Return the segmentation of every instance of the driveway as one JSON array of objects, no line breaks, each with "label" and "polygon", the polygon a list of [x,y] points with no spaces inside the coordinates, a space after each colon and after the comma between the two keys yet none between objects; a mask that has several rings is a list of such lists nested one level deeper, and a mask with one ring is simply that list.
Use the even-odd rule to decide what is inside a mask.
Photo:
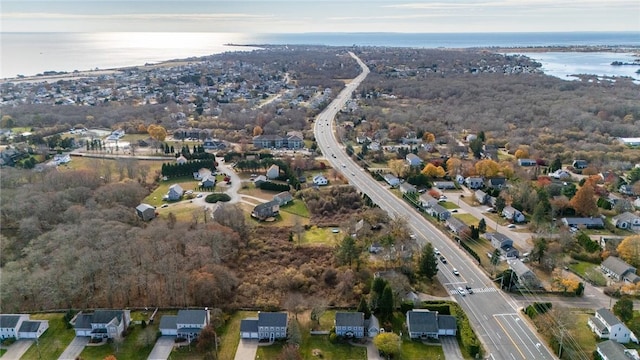
[{"label": "driveway", "polygon": [[382,359],[379,354],[379,352],[375,345],[374,345],[372,340],[368,341],[367,342],[367,346],[366,344],[367,352],[367,360],[380,360]]},{"label": "driveway", "polygon": [[80,354],[88,343],[90,338],[88,337],[75,337],[71,343],[67,347],[62,354],[57,360],[75,360]]},{"label": "driveway", "polygon": [[235,360],[240,360],[255,359],[257,351],[258,345],[258,339],[240,339],[238,347],[235,356]]},{"label": "driveway", "polygon": [[460,350],[459,345],[455,336],[443,336],[439,337],[445,357],[445,359],[450,360],[464,360],[464,359]]},{"label": "driveway", "polygon": [[147,359],[150,360],[167,360],[173,348],[175,340],[175,336],[161,336],[156,342],[150,354]]},{"label": "driveway", "polygon": [[22,339],[18,340],[7,348],[7,352],[2,356],[2,360],[19,360],[29,348],[35,341],[31,339]]}]

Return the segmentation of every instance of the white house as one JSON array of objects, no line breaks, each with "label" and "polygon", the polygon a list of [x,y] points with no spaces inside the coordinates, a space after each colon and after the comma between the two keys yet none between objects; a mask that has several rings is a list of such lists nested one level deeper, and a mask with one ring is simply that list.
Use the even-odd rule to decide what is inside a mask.
[{"label": "white house", "polygon": [[612,220],[613,225],[618,228],[631,230],[636,232],[640,231],[640,217],[630,212],[625,212],[613,217]]},{"label": "white house", "polygon": [[365,337],[365,324],[364,313],[360,312],[336,312],[334,322],[336,335],[339,336],[357,338],[359,339]]},{"label": "white house", "polygon": [[601,339],[608,339],[613,340],[619,343],[628,343],[630,339],[630,330],[609,310],[605,308],[602,308],[597,310],[594,317],[592,317],[588,320],[588,324],[592,331]]},{"label": "white house", "polygon": [[186,164],[188,160],[182,155],[181,155],[177,158],[176,159],[176,163],[180,165],[185,164]]},{"label": "white house", "polygon": [[618,281],[634,278],[637,269],[619,258],[614,256],[609,256],[602,262],[600,266],[603,272],[612,278]]},{"label": "white house", "polygon": [[508,219],[512,220],[517,223],[520,223],[525,221],[525,216],[518,210],[510,206],[506,206],[503,210],[501,215],[507,219]]},{"label": "white house", "polygon": [[422,165],[423,161],[423,160],[416,155],[417,154],[410,153],[406,155],[406,160],[408,165],[414,167],[416,167]]},{"label": "white house", "polygon": [[269,168],[266,173],[266,177],[269,179],[277,179],[279,176],[279,172],[280,170],[278,165],[272,164]]},{"label": "white house", "polygon": [[313,177],[313,183],[318,186],[324,186],[328,184],[328,179],[323,175],[317,175]]},{"label": "white house", "polygon": [[265,339],[271,341],[278,339],[283,339],[287,337],[287,327],[288,321],[286,313],[276,312],[258,312],[258,317],[244,318],[246,319],[241,320],[240,329],[241,338],[246,339],[257,339],[261,340]]},{"label": "white house", "polygon": [[572,174],[567,171],[562,169],[559,169],[549,174],[550,177],[557,179],[570,179]]},{"label": "white house", "polygon": [[405,194],[406,193],[416,193],[417,191],[416,187],[414,185],[404,182],[405,183],[401,183],[399,187],[401,193]]},{"label": "white house", "polygon": [[38,338],[48,329],[49,325],[48,320],[30,320],[30,316],[27,314],[0,314],[0,339],[13,338],[17,340],[21,339]]},{"label": "white house", "polygon": [[471,189],[478,189],[483,187],[484,186],[484,182],[483,178],[479,177],[467,177],[465,180],[465,185]]}]

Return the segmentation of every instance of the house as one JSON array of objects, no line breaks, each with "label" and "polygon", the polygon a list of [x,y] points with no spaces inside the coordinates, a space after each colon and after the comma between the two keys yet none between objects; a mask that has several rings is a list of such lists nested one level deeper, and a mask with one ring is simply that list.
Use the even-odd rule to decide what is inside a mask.
[{"label": "house", "polygon": [[302,148],[304,144],[303,139],[298,136],[294,135],[288,135],[286,138],[286,147],[289,149],[298,149]]},{"label": "house", "polygon": [[90,337],[94,339],[110,339],[119,338],[125,329],[129,326],[131,319],[130,310],[95,310],[95,312],[87,314],[81,313],[76,316],[74,328],[77,337]]},{"label": "house", "polygon": [[451,212],[442,206],[436,203],[431,206],[425,210],[428,214],[435,217],[439,220],[441,221],[446,220],[451,217]]},{"label": "house", "polygon": [[258,175],[253,181],[256,187],[258,187],[263,183],[267,181],[267,180],[266,176],[262,175]]},{"label": "house", "polygon": [[53,163],[56,165],[60,165],[69,163],[71,160],[71,158],[69,154],[56,154],[53,159]]},{"label": "house", "polygon": [[562,169],[559,169],[549,174],[549,176],[555,179],[570,179],[572,174],[567,171]]},{"label": "house", "polygon": [[537,164],[535,159],[518,159],[518,165],[521,166],[534,166]]},{"label": "house", "polygon": [[507,182],[506,178],[502,177],[498,177],[494,178],[491,178],[487,180],[487,186],[492,189],[498,189],[498,190],[502,189],[506,186]]},{"label": "house", "polygon": [[588,162],[585,160],[574,160],[572,164],[572,167],[579,170],[584,169],[588,166]]},{"label": "house", "polygon": [[49,325],[48,320],[30,320],[30,316],[27,314],[0,314],[0,339],[13,338],[17,340],[22,339],[38,338],[48,329]]},{"label": "house", "polygon": [[313,180],[314,185],[320,186],[324,186],[328,184],[328,180],[325,176],[321,175],[316,175],[315,177],[314,175],[312,182]]},{"label": "house", "polygon": [[203,328],[209,324],[209,314],[208,309],[183,309],[179,310],[177,315],[166,315],[162,316],[159,327],[161,334],[167,336],[176,336],[179,338],[183,338],[190,342],[198,337]]},{"label": "house", "polygon": [[609,309],[601,308],[595,311],[595,316],[590,318],[588,321],[588,325],[595,334],[601,339],[607,339],[615,341],[619,343],[628,343],[630,339],[630,331],[622,321],[615,316]]},{"label": "house", "polygon": [[152,206],[148,204],[142,203],[136,207],[136,212],[138,216],[139,217],[144,221],[149,221],[155,218],[155,207]]},{"label": "house", "polygon": [[373,242],[369,247],[369,252],[375,254],[376,254],[384,250],[383,246],[379,243],[377,242]]},{"label": "house", "polygon": [[180,156],[176,158],[176,162],[178,165],[182,165],[187,163],[189,161],[182,155],[180,155]]},{"label": "house", "polygon": [[279,204],[277,200],[273,200],[268,202],[257,205],[252,211],[251,216],[259,220],[265,220],[269,218],[277,216],[279,213]]},{"label": "house", "polygon": [[221,141],[217,139],[213,139],[209,137],[203,141],[203,148],[209,150],[218,150],[225,149],[226,145]]},{"label": "house", "polygon": [[276,179],[280,176],[279,175],[280,170],[278,165],[274,164],[272,164],[269,168],[266,173],[266,177],[269,179]]},{"label": "house", "polygon": [[417,156],[416,154],[410,153],[406,155],[406,160],[408,165],[412,167],[416,167],[422,165],[423,163],[422,159]]},{"label": "house", "polygon": [[612,220],[613,225],[619,228],[624,229],[628,229],[634,231],[640,231],[640,217],[630,212],[626,212],[613,217]]},{"label": "house", "polygon": [[400,183],[400,179],[399,179],[395,176],[389,173],[383,175],[384,180],[392,187],[395,187],[399,185]]},{"label": "house", "polygon": [[275,135],[258,135],[253,138],[253,143],[254,147],[259,148],[280,148],[284,147],[284,140],[281,136]]},{"label": "house", "polygon": [[402,194],[411,193],[416,193],[417,191],[416,187],[413,185],[406,182],[399,184],[400,193],[401,192]]},{"label": "house", "polygon": [[456,218],[451,216],[446,221],[446,226],[453,232],[458,235],[465,233],[469,230],[469,228],[465,223],[460,220]]},{"label": "house", "polygon": [[581,218],[562,218],[561,221],[565,226],[577,228],[582,227],[590,229],[600,228],[598,229],[604,228],[604,224],[603,220],[599,217],[585,217]]},{"label": "house", "polygon": [[438,189],[444,190],[449,189],[456,189],[456,186],[454,182],[450,181],[438,181],[433,183],[433,186]]},{"label": "house", "polygon": [[169,190],[167,194],[167,199],[170,201],[175,201],[180,200],[183,195],[184,191],[179,184],[174,184],[169,187]]},{"label": "house", "polygon": [[377,336],[380,332],[380,327],[378,319],[372,314],[369,319],[365,319],[365,325],[366,333],[368,337],[373,337]]},{"label": "house", "polygon": [[537,289],[541,287],[541,283],[533,271],[526,266],[521,260],[517,259],[510,260],[506,260],[511,270],[517,275],[518,279],[518,283],[522,286],[529,289]]},{"label": "house", "polygon": [[618,281],[622,281],[628,278],[629,279],[633,280],[633,276],[629,275],[635,275],[637,269],[619,258],[614,256],[609,256],[602,262],[600,266],[603,272],[608,276]]},{"label": "house", "polygon": [[467,177],[465,180],[465,184],[468,188],[473,189],[478,189],[483,187],[484,186],[484,182],[483,178],[479,177]]},{"label": "house", "polygon": [[360,339],[365,337],[365,327],[364,325],[365,321],[364,317],[364,313],[360,312],[336,312],[334,321],[335,327],[335,332],[337,336],[347,337]]},{"label": "house", "polygon": [[455,336],[457,332],[457,326],[455,317],[451,315],[441,315],[436,311],[431,311],[424,309],[416,309],[407,311],[406,322],[410,338],[415,339],[425,339],[430,338],[437,339],[441,336]]},{"label": "house", "polygon": [[293,197],[291,193],[287,191],[274,195],[273,200],[278,202],[278,206],[283,206],[293,201]]},{"label": "house", "polygon": [[518,258],[519,254],[518,250],[513,247],[513,240],[506,236],[500,233],[495,232],[491,233],[485,233],[484,237],[491,242],[491,244],[494,248],[499,249],[504,256],[508,258],[514,258],[512,257]]},{"label": "house", "polygon": [[204,189],[211,189],[215,187],[216,183],[216,179],[214,176],[210,175],[205,177],[204,177],[200,183],[199,184],[200,187]]},{"label": "house", "polygon": [[636,195],[635,194],[631,185],[628,185],[624,184],[626,185],[621,185],[619,188],[619,192],[622,194],[630,196]]},{"label": "house", "polygon": [[258,312],[258,317],[246,318],[241,320],[240,329],[241,338],[246,339],[257,339],[261,340],[265,339],[271,341],[278,339],[283,339],[287,337],[287,314],[279,312]]},{"label": "house", "polygon": [[502,216],[516,223],[520,223],[525,221],[525,216],[520,211],[516,209],[511,206],[507,206],[503,209],[502,214]]},{"label": "house", "polygon": [[483,191],[481,190],[476,190],[475,195],[476,200],[481,204],[486,204],[489,198],[489,195]]},{"label": "house", "polygon": [[423,194],[419,196],[419,200],[423,209],[427,209],[433,206],[438,204],[438,200],[427,194]]},{"label": "house", "polygon": [[607,340],[596,344],[596,351],[602,360],[633,360],[638,359],[637,354],[637,350],[628,349],[624,346],[617,342],[612,340]]}]

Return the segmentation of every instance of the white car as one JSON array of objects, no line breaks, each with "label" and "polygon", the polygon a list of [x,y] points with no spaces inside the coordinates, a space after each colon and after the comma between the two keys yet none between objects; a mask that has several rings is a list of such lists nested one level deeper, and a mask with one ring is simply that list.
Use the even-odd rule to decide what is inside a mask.
[{"label": "white car", "polygon": [[466,291],[461,287],[458,287],[457,292],[458,290],[458,292],[461,296],[465,296],[466,295]]},{"label": "white car", "polygon": [[514,224],[509,224],[507,227],[511,229],[516,228],[516,225]]},{"label": "white car", "polygon": [[435,248],[434,246],[433,250],[435,254],[436,255],[440,255],[441,253],[438,248]]},{"label": "white car", "polygon": [[452,271],[455,276],[460,276],[460,275],[459,271],[455,268],[453,268],[453,271]]}]

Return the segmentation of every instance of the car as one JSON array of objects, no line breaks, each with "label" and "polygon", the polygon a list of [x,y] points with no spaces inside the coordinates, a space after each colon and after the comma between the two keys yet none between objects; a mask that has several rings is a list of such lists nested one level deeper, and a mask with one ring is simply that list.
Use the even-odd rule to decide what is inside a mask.
[{"label": "car", "polygon": [[438,248],[435,248],[434,246],[433,250],[436,256],[437,255],[441,255],[441,253]]},{"label": "car", "polygon": [[452,213],[456,213],[459,211],[456,209],[452,209],[451,211]]},{"label": "car", "polygon": [[465,296],[466,295],[466,291],[461,287],[458,287],[457,292],[458,290],[458,292],[461,296]]},{"label": "car", "polygon": [[447,263],[447,261],[445,257],[444,256],[440,256],[440,258],[439,258],[442,263],[445,264]]},{"label": "car", "polygon": [[506,227],[511,229],[516,228],[516,225],[514,224],[510,224]]},{"label": "car", "polygon": [[204,197],[202,196],[204,195],[200,193],[195,197],[200,198]]},{"label": "car", "polygon": [[353,173],[351,173],[351,176],[355,176],[355,174]]},{"label": "car", "polygon": [[341,166],[344,168],[346,168],[346,164],[343,163]]},{"label": "car", "polygon": [[337,228],[333,228],[332,231],[332,233],[339,233],[340,230]]},{"label": "car", "polygon": [[411,234],[409,235],[410,239],[415,240],[416,239],[416,235],[415,234]]},{"label": "car", "polygon": [[465,286],[466,291],[470,294],[473,294],[473,289],[468,285]]},{"label": "car", "polygon": [[164,204],[160,207],[163,208],[167,208],[169,205],[168,204]]},{"label": "car", "polygon": [[453,271],[452,271],[455,276],[460,276],[460,275],[459,271],[455,268],[453,268]]}]

